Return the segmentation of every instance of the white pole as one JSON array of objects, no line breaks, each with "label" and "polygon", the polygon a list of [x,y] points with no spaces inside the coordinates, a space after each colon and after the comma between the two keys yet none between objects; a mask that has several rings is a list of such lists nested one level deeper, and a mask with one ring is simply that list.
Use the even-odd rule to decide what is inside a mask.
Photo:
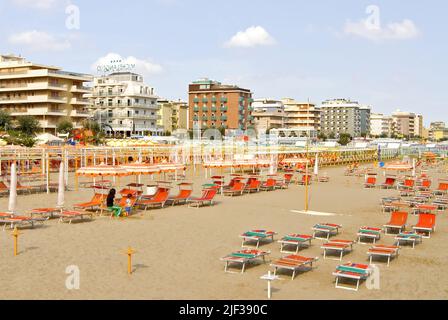
[{"label": "white pole", "polygon": [[17,179],[16,164],[14,161],[11,167],[10,188],[9,202],[8,209],[10,213],[14,214],[16,209],[17,197]]}]

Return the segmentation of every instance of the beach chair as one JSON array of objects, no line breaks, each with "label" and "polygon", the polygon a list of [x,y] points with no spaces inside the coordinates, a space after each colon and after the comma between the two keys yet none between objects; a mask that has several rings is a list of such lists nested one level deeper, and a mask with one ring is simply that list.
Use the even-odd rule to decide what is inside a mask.
[{"label": "beach chair", "polygon": [[358,230],[357,237],[358,237],[357,242],[363,244],[368,244],[365,242],[361,242],[361,239],[365,238],[370,239],[372,239],[374,244],[381,238],[381,233],[382,229],[380,228],[375,228],[363,226]]},{"label": "beach chair", "polygon": [[[312,229],[313,231],[313,237],[319,239],[328,240],[332,235],[336,235],[339,233],[339,229],[343,227],[342,226],[337,224],[325,223],[320,223],[315,225],[314,225]],[[315,236],[319,233],[323,233],[327,236],[324,238]]]},{"label": "beach chair", "polygon": [[436,227],[436,216],[435,214],[427,213],[420,213],[418,221],[416,225],[412,227],[414,231],[415,232],[422,235],[422,237],[426,238],[430,238],[431,236],[431,232],[434,232]]},{"label": "beach chair", "polygon": [[297,183],[300,185],[310,185],[312,181],[312,175],[310,174],[303,174],[301,178]]},{"label": "beach chair", "polygon": [[376,176],[368,176],[366,179],[365,184],[364,182],[364,187],[367,188],[374,188],[376,187],[376,183],[377,179]]},{"label": "beach chair", "polygon": [[381,188],[386,189],[394,189],[396,186],[396,178],[394,177],[386,177],[386,179],[384,183],[380,185]]},{"label": "beach chair", "polygon": [[30,194],[34,191],[40,190],[40,187],[26,186],[22,185],[18,180],[17,182],[17,192],[26,192]]},{"label": "beach chair", "polygon": [[0,181],[0,195],[8,195],[9,193],[9,187],[2,181]]},{"label": "beach chair", "polygon": [[392,213],[390,221],[387,224],[383,225],[384,230],[386,235],[389,234],[388,231],[390,229],[398,230],[398,232],[401,232],[405,230],[408,217],[408,212],[403,212],[397,211]]},{"label": "beach chair", "polygon": [[68,222],[70,225],[75,219],[75,221],[79,221],[92,220],[93,218],[93,214],[92,212],[84,211],[63,211],[58,214],[59,218],[59,223],[64,222]]},{"label": "beach chair", "polygon": [[256,242],[256,248],[258,248],[261,242],[267,239],[269,240],[270,238],[270,242],[274,242],[274,236],[278,234],[277,233],[272,231],[264,230],[251,230],[240,235],[239,237],[242,238],[242,242],[241,246],[244,247],[246,242]]},{"label": "beach chair", "polygon": [[439,197],[433,200],[433,205],[435,205],[437,206],[437,210],[442,211],[448,209],[448,198]]},{"label": "beach chair", "polygon": [[30,213],[31,218],[34,218],[34,216],[38,216],[42,218],[46,218],[51,219],[56,218],[58,215],[62,210],[62,208],[37,208],[31,210]]},{"label": "beach chair", "polygon": [[[280,243],[280,252],[283,253],[295,253],[297,254],[300,249],[304,244],[308,243],[308,246],[311,246],[311,242],[314,237],[310,235],[294,234],[290,234],[288,235],[283,237],[282,239],[278,240],[278,243]],[[295,251],[294,252],[288,251],[285,250],[286,247],[295,247]]]},{"label": "beach chair", "polygon": [[186,204],[192,193],[192,184],[190,183],[180,183],[179,186],[179,191],[178,195],[171,197],[167,199],[166,203],[170,204],[171,202],[172,206],[182,204]]},{"label": "beach chair", "polygon": [[5,230],[8,225],[9,225],[11,229],[14,229],[14,227],[29,227],[34,228],[34,227],[38,222],[42,224],[49,219],[47,218],[34,218],[16,215],[8,213],[0,213],[0,224],[3,224],[3,230]]},{"label": "beach chair", "polygon": [[271,191],[275,190],[276,186],[276,180],[273,178],[268,178],[265,182],[261,184],[260,189],[260,190],[267,191]]},{"label": "beach chair", "polygon": [[283,180],[280,180],[276,181],[276,188],[283,189],[287,189],[291,183],[293,175],[294,174],[289,173],[285,173],[284,176]]},{"label": "beach chair", "polygon": [[236,175],[238,176],[234,176],[230,181],[228,185],[224,185],[223,188],[224,190],[232,188],[235,182],[237,181],[241,181],[243,178],[242,176]]},{"label": "beach chair", "polygon": [[218,189],[214,187],[210,188],[203,189],[203,193],[201,197],[195,198],[189,198],[187,201],[189,207],[195,207],[199,208],[201,206],[207,205],[212,206],[214,203],[214,199],[218,191]]},{"label": "beach chair", "polygon": [[438,187],[433,193],[437,196],[437,195],[442,196],[447,195],[448,191],[448,182],[444,181],[443,182],[439,182],[439,186]]},{"label": "beach chair", "polygon": [[270,266],[274,268],[274,276],[276,276],[278,270],[283,269],[287,270],[292,271],[292,275],[291,280],[294,280],[297,271],[298,271],[304,267],[308,266],[308,271],[313,269],[313,263],[317,261],[319,257],[311,258],[298,255],[288,255],[272,262]]},{"label": "beach chair", "polygon": [[404,232],[400,233],[395,237],[396,243],[399,247],[402,242],[406,243],[410,243],[412,244],[412,248],[414,249],[416,244],[421,243],[422,243],[422,235],[415,232]]},{"label": "beach chair", "polygon": [[373,258],[382,257],[387,257],[387,266],[391,265],[390,264],[390,260],[393,258],[398,257],[398,255],[400,247],[398,246],[375,245],[374,245],[368,250],[367,254],[369,258],[370,264],[372,264],[372,262]]},{"label": "beach chair", "polygon": [[339,253],[339,259],[341,262],[344,254],[352,251],[353,247],[354,241],[346,240],[331,240],[321,246],[321,249],[323,249],[323,255],[324,259],[326,259],[327,253],[327,251],[334,251]]},{"label": "beach chair", "polygon": [[398,190],[400,191],[400,195],[402,196],[406,196],[413,195],[415,194],[414,186],[415,188],[415,179],[411,178],[405,178],[404,182],[398,185]]},{"label": "beach chair", "polygon": [[[348,264],[339,265],[336,270],[332,275],[336,277],[335,288],[357,291],[359,290],[359,285],[361,281],[365,280],[372,274],[372,270],[369,265],[353,263],[346,263]],[[341,280],[356,280],[356,286],[355,288],[347,286],[340,285]]]},{"label": "beach chair", "polygon": [[225,262],[225,267],[223,271],[231,273],[228,271],[230,264],[241,264],[241,273],[244,273],[247,264],[251,263],[257,260],[262,259],[265,264],[265,256],[271,253],[269,251],[253,250],[241,250],[232,253],[221,258],[220,260]]},{"label": "beach chair", "polygon": [[325,183],[329,182],[330,179],[327,173],[323,173],[325,174],[321,176],[318,176],[318,182]]},{"label": "beach chair", "polygon": [[241,181],[236,181],[233,186],[229,189],[224,190],[224,195],[229,196],[236,196],[242,195],[244,190],[245,186]]},{"label": "beach chair", "polygon": [[432,182],[430,182],[432,181],[428,179],[424,179],[420,182],[422,183],[418,186],[417,187],[418,190],[423,191],[429,191],[431,187]]},{"label": "beach chair", "polygon": [[76,209],[83,210],[93,210],[98,211],[102,206],[107,196],[106,194],[94,193],[92,199],[88,202],[76,204],[73,207],[74,210],[78,210]]},{"label": "beach chair", "polygon": [[[136,206],[141,207],[139,208],[144,208],[145,212],[148,208],[160,207],[158,208],[163,208],[168,199],[169,195],[169,188],[165,187],[158,187],[156,192],[150,199],[142,198],[140,200],[136,201]],[[125,204],[125,201],[122,205],[121,203],[120,206],[124,208]],[[130,198],[133,199],[137,200],[137,198]]]},{"label": "beach chair", "polygon": [[244,192],[250,193],[255,192],[259,192],[260,190],[261,185],[261,181],[257,180],[259,179],[255,177],[249,177],[247,182],[244,188]]}]

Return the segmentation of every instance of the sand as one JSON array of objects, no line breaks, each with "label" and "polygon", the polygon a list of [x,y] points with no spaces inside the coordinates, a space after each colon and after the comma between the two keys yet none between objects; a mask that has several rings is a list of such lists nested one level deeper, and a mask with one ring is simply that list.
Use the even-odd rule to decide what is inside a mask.
[{"label": "sand", "polygon": [[[224,264],[219,258],[241,247],[239,234],[254,228],[266,228],[278,232],[280,236],[290,233],[311,233],[311,227],[316,223],[331,222],[343,225],[342,233],[336,238],[354,240],[359,226],[381,226],[389,220],[389,214],[380,213],[380,197],[398,195],[397,190],[363,189],[363,178],[343,176],[343,168],[324,168],[330,177],[330,183],[314,183],[310,188],[310,210],[337,213],[336,217],[308,216],[292,211],[304,209],[304,187],[293,185],[289,189],[235,197],[218,197],[216,206],[194,209],[183,206],[140,212],[134,217],[126,219],[111,219],[99,216],[92,222],[68,224],[50,220],[42,227],[21,230],[22,234],[19,239],[19,255],[13,258],[13,241],[10,230],[0,231],[1,248],[0,253],[2,299],[266,299],[266,283],[258,278],[271,270],[269,264],[250,267],[244,274],[224,274]],[[333,272],[339,261],[323,259],[320,240],[314,240],[311,247],[302,251],[302,255],[320,258],[311,272],[301,273],[292,281],[289,273],[281,274],[282,279],[273,283],[273,299],[448,299],[448,275],[445,271],[448,261],[448,224],[445,212],[437,216],[437,229],[431,239],[426,239],[414,249],[403,248],[399,257],[388,268],[385,263],[376,263],[380,270],[380,290],[369,290],[363,284],[358,292],[335,289]],[[22,213],[37,207],[55,206],[58,196],[54,194],[20,195],[18,199],[18,211]],[[76,265],[80,271],[80,290],[67,290],[66,285],[66,267]],[[353,252],[346,255],[342,262],[367,263],[367,245],[356,244]],[[66,203],[70,208],[72,204],[91,198],[91,189],[66,192]],[[131,276],[127,274],[127,259],[124,253],[128,245],[136,249],[133,261],[134,272]],[[275,242],[261,247],[272,252],[268,260],[280,258],[279,244]],[[195,195],[200,193],[200,183],[205,182],[202,174],[195,177]],[[392,244],[395,240],[390,236],[383,236],[379,243]],[[4,197],[0,201],[0,212],[7,209],[8,199]],[[418,217],[410,216],[409,225],[415,224]],[[433,170],[429,173],[434,177],[441,176]]]}]

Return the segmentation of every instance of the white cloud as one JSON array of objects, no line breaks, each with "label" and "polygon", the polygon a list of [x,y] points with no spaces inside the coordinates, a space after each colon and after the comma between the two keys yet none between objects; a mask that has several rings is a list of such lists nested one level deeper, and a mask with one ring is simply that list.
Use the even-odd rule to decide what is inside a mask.
[{"label": "white cloud", "polygon": [[147,60],[139,59],[133,56],[126,57],[122,57],[122,56],[116,53],[109,53],[104,56],[100,58],[92,65],[92,69],[94,72],[98,72],[98,66],[110,65],[112,61],[116,62],[119,61],[123,64],[133,65],[135,67],[134,72],[147,76],[152,75],[159,74],[163,71],[163,67],[161,65],[151,62],[148,58]]},{"label": "white cloud", "polygon": [[35,30],[27,31],[11,35],[8,39],[9,43],[16,45],[24,46],[31,50],[36,51],[62,51],[71,48],[71,43],[66,39],[58,39],[54,36],[45,32]]},{"label": "white cloud", "polygon": [[412,39],[418,37],[421,33],[415,24],[412,20],[406,19],[400,22],[389,23],[386,27],[376,26],[371,25],[367,19],[356,22],[347,21],[344,27],[344,33],[347,35],[352,35],[368,39],[373,41],[392,40],[403,40]]},{"label": "white cloud", "polygon": [[58,0],[12,0],[12,2],[16,5],[24,7],[28,7],[42,9],[47,9],[51,8],[56,4]]},{"label": "white cloud", "polygon": [[262,46],[271,45],[275,44],[275,40],[263,27],[259,26],[251,26],[244,31],[240,31],[236,34],[228,41],[223,45],[226,47],[245,47],[245,48],[257,46]]}]

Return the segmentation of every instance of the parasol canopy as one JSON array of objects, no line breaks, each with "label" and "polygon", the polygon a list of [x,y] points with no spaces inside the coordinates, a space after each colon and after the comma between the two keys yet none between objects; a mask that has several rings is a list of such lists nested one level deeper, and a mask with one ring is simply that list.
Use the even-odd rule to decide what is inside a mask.
[{"label": "parasol canopy", "polygon": [[121,166],[112,166],[104,164],[100,164],[100,165],[88,167],[81,168],[76,171],[76,174],[82,176],[96,177],[117,176],[126,176],[131,174],[125,169]]}]

